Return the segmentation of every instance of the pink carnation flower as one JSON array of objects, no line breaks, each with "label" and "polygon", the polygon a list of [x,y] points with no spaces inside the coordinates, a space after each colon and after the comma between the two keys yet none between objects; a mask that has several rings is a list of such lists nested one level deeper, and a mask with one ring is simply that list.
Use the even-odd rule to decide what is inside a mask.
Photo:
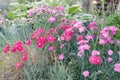
[{"label": "pink carnation flower", "polygon": [[29,46],[30,46],[31,42],[31,40],[29,38],[26,42],[26,45]]},{"label": "pink carnation flower", "polygon": [[48,49],[49,51],[53,51],[54,50],[54,46],[49,46]]},{"label": "pink carnation flower", "polygon": [[116,63],[114,66],[114,71],[119,72],[120,72],[120,63]]},{"label": "pink carnation flower", "polygon": [[100,52],[96,50],[93,50],[92,52],[92,56],[95,55],[100,55]]},{"label": "pink carnation flower", "polygon": [[10,45],[6,45],[3,50],[4,54],[7,54],[10,49]]},{"label": "pink carnation flower", "polygon": [[88,77],[89,75],[89,71],[84,71],[83,74],[84,77]]},{"label": "pink carnation flower", "polygon": [[63,60],[64,59],[64,55],[62,54],[60,54],[58,58],[59,60]]},{"label": "pink carnation flower", "polygon": [[110,62],[114,60],[110,57],[108,57],[107,61]]},{"label": "pink carnation flower", "polygon": [[90,56],[89,58],[89,62],[92,64],[96,65],[100,65],[102,62],[102,58],[99,56]]},{"label": "pink carnation flower", "polygon": [[55,17],[52,17],[52,16],[47,20],[51,23],[53,23],[55,21]]},{"label": "pink carnation flower", "polygon": [[111,55],[113,54],[113,51],[112,50],[108,50],[108,55],[112,56]]}]

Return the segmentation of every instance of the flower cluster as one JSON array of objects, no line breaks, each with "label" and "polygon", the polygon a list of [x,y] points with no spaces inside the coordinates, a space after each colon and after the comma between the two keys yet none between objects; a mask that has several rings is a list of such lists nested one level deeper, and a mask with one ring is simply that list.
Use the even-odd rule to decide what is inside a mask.
[{"label": "flower cluster", "polygon": [[24,43],[23,45],[23,42],[22,41],[18,41],[14,43],[13,47],[9,45],[6,45],[4,48],[4,53],[6,54],[10,52],[10,53],[14,53],[19,54],[22,56],[20,61],[16,63],[16,67],[19,68],[21,68],[24,62],[28,60],[27,52],[27,48],[26,50],[25,46],[30,46],[31,42],[31,40],[27,40],[25,45]]},{"label": "flower cluster", "polygon": [[118,30],[115,26],[112,26],[108,27],[104,27],[100,32],[99,40],[99,44],[103,45],[108,43],[109,45],[109,43],[112,44],[114,43],[114,39],[113,41],[112,36],[116,35],[116,31]]}]

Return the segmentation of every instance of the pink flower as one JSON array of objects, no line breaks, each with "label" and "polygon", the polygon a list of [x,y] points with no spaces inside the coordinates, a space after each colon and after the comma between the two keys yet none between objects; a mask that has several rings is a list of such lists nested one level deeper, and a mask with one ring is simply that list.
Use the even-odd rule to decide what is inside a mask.
[{"label": "pink flower", "polygon": [[92,52],[92,56],[95,55],[100,55],[100,52],[96,50],[93,50]]},{"label": "pink flower", "polygon": [[83,74],[84,77],[88,77],[89,75],[89,71],[84,71]]},{"label": "pink flower", "polygon": [[99,44],[103,45],[107,43],[108,42],[102,39],[99,39]]},{"label": "pink flower", "polygon": [[61,11],[65,10],[64,9],[64,7],[62,6],[58,6],[57,9]]},{"label": "pink flower", "polygon": [[10,48],[10,45],[6,45],[3,50],[4,54],[7,54]]},{"label": "pink flower", "polygon": [[84,32],[86,28],[85,27],[82,27],[78,28],[80,33]]},{"label": "pink flower", "polygon": [[81,58],[84,54],[83,52],[79,51],[77,55],[78,56]]},{"label": "pink flower", "polygon": [[20,69],[22,66],[22,62],[17,62],[16,64],[16,68]]},{"label": "pink flower", "polygon": [[114,71],[119,72],[120,72],[120,63],[116,63],[114,66]]},{"label": "pink flower", "polygon": [[29,17],[32,17],[35,12],[34,9],[31,9],[27,11]]},{"label": "pink flower", "polygon": [[64,55],[62,54],[60,54],[58,58],[59,60],[63,60],[64,59]]},{"label": "pink flower", "polygon": [[39,42],[43,42],[41,43],[44,44],[46,43],[46,39],[42,36],[40,36],[35,40],[39,43]]},{"label": "pink flower", "polygon": [[110,57],[108,57],[107,60],[109,62],[113,61],[114,60]]},{"label": "pink flower", "polygon": [[22,17],[21,20],[24,22],[26,22],[26,18]]},{"label": "pink flower", "polygon": [[112,35],[115,35],[117,30],[118,30],[118,28],[114,26],[110,26],[109,29],[110,30]]},{"label": "pink flower", "polygon": [[89,62],[92,64],[96,65],[100,65],[102,62],[102,58],[99,56],[90,56],[89,58]]},{"label": "pink flower", "polygon": [[53,14],[54,14],[58,11],[55,9],[53,9],[50,11],[52,15]]},{"label": "pink flower", "polygon": [[120,45],[120,40],[117,40],[117,45]]},{"label": "pink flower", "polygon": [[73,26],[77,28],[83,27],[82,26],[83,23],[80,21],[81,22],[76,22]]},{"label": "pink flower", "polygon": [[55,21],[55,17],[52,17],[52,16],[47,20],[51,23],[53,23]]},{"label": "pink flower", "polygon": [[18,41],[14,44],[13,49],[15,51],[22,52],[24,50],[23,46],[22,41]]},{"label": "pink flower", "polygon": [[89,42],[92,38],[93,40],[93,36],[87,34],[85,37]]},{"label": "pink flower", "polygon": [[74,34],[74,33],[75,32],[66,30],[62,35],[62,36],[64,39],[64,40],[68,41],[72,40],[72,38]]},{"label": "pink flower", "polygon": [[95,22],[90,22],[88,28],[90,28],[92,31],[97,25],[97,23]]},{"label": "pink flower", "polygon": [[26,54],[22,54],[22,60],[25,61],[27,60],[27,55]]},{"label": "pink flower", "polygon": [[108,55],[112,56],[111,55],[113,54],[113,51],[112,50],[108,50]]},{"label": "pink flower", "polygon": [[120,50],[117,52],[120,57]]},{"label": "pink flower", "polygon": [[77,41],[83,40],[83,36],[82,35],[78,35],[80,36],[77,36],[76,40],[77,38]]},{"label": "pink flower", "polygon": [[37,31],[41,34],[45,33],[44,32],[44,28],[41,28]]},{"label": "pink flower", "polygon": [[65,45],[66,44],[61,44],[60,46],[61,50]]},{"label": "pink flower", "polygon": [[2,24],[3,23],[3,19],[0,18],[0,24]]},{"label": "pink flower", "polygon": [[54,50],[54,46],[49,46],[48,49],[49,51],[53,51]]},{"label": "pink flower", "polygon": [[102,18],[101,21],[102,24],[104,24],[104,18]]},{"label": "pink flower", "polygon": [[51,35],[47,35],[46,39],[47,39],[48,42],[55,42],[56,40],[56,38],[55,37]]},{"label": "pink flower", "polygon": [[29,38],[26,42],[26,45],[29,46],[30,46],[31,42],[31,40]]},{"label": "pink flower", "polygon": [[45,44],[41,41],[37,41],[36,43],[38,48],[42,48],[44,45]]}]

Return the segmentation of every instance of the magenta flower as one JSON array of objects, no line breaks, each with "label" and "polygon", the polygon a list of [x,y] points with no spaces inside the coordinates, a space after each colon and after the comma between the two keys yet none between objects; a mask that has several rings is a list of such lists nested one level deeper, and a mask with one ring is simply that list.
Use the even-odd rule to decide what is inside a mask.
[{"label": "magenta flower", "polygon": [[10,49],[10,45],[6,45],[3,50],[4,54],[7,54]]},{"label": "magenta flower", "polygon": [[114,60],[110,57],[108,57],[107,60],[109,62],[113,61]]},{"label": "magenta flower", "polygon": [[96,65],[100,65],[102,62],[102,58],[99,56],[90,56],[89,58],[89,62],[92,64]]},{"label": "magenta flower", "polygon": [[120,63],[116,63],[114,66],[114,71],[119,72],[120,72]]},{"label": "magenta flower", "polygon": [[64,59],[64,55],[62,54],[60,54],[58,58],[59,60],[63,60]]},{"label": "magenta flower", "polygon": [[89,75],[89,71],[84,71],[83,74],[84,77],[88,77]]},{"label": "magenta flower", "polygon": [[113,54],[113,51],[112,50],[108,50],[108,55],[112,56],[111,55]]},{"label": "magenta flower", "polygon": [[22,54],[22,60],[25,61],[28,59],[26,54]]},{"label": "magenta flower", "polygon": [[47,39],[48,42],[55,42],[56,40],[56,38],[55,37],[51,35],[47,35],[46,39]]},{"label": "magenta flower", "polygon": [[30,46],[31,42],[31,40],[29,38],[26,42],[26,45],[29,46]]}]

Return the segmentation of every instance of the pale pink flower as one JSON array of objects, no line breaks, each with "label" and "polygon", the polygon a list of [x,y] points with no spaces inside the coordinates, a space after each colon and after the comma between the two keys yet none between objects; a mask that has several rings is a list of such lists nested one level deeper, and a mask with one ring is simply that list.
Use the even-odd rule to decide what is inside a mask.
[{"label": "pale pink flower", "polygon": [[80,33],[84,32],[86,29],[85,27],[82,27],[78,28]]},{"label": "pale pink flower", "polygon": [[80,21],[81,22],[76,22],[73,26],[77,28],[83,27],[82,26],[83,23]]},{"label": "pale pink flower", "polygon": [[102,18],[101,21],[102,24],[104,24],[104,18]]},{"label": "pale pink flower", "polygon": [[65,45],[66,44],[61,44],[60,46],[61,50]]},{"label": "pale pink flower", "polygon": [[85,37],[89,42],[92,38],[93,40],[93,36],[87,34]]},{"label": "pale pink flower", "polygon": [[100,52],[96,50],[93,50],[92,53],[92,55],[100,55]]},{"label": "pale pink flower", "polygon": [[89,75],[89,71],[84,71],[83,74],[84,77],[88,77]]},{"label": "pale pink flower", "polygon": [[99,44],[103,45],[107,43],[108,42],[102,39],[99,39]]},{"label": "pale pink flower", "polygon": [[114,60],[110,57],[108,57],[107,60],[109,62],[113,61]]},{"label": "pale pink flower", "polygon": [[58,11],[55,9],[53,9],[50,11],[52,15],[53,14],[54,14]]},{"label": "pale pink flower", "polygon": [[118,53],[119,56],[120,54],[120,50],[116,53]]},{"label": "pale pink flower", "polygon": [[0,18],[0,24],[2,24],[3,23],[3,19]]},{"label": "pale pink flower", "polygon": [[49,17],[48,21],[51,23],[55,22],[56,18],[55,20],[55,17],[51,17],[53,16]]},{"label": "pale pink flower", "polygon": [[120,72],[120,63],[116,63],[114,66],[114,71],[119,72]]},{"label": "pale pink flower", "polygon": [[58,57],[59,60],[63,60],[64,59],[64,55],[62,54],[61,53]]},{"label": "pale pink flower", "polygon": [[24,22],[26,22],[28,20],[24,17],[23,17],[20,19]]},{"label": "pale pink flower", "polygon": [[53,51],[54,50],[54,46],[49,46],[48,49],[49,51]]},{"label": "pale pink flower", "polygon": [[79,51],[77,54],[77,56],[81,57],[80,58],[84,55],[83,52]]},{"label": "pale pink flower", "polygon": [[33,9],[31,9],[27,11],[29,17],[32,17],[35,12],[35,10]]},{"label": "pale pink flower", "polygon": [[65,10],[64,9],[64,7],[62,6],[58,6],[57,9],[61,11]]},{"label": "pale pink flower", "polygon": [[120,45],[120,40],[117,40],[117,45]]},{"label": "pale pink flower", "polygon": [[112,56],[111,55],[113,54],[113,51],[112,50],[108,50],[108,55]]}]

